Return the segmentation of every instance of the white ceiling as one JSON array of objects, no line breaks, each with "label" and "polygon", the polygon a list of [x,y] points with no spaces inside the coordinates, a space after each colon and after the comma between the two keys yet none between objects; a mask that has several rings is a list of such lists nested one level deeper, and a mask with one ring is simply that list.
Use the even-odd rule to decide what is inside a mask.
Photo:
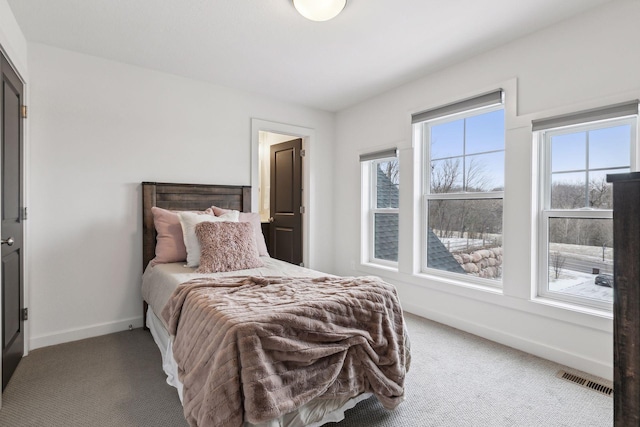
[{"label": "white ceiling", "polygon": [[336,111],[453,63],[521,37],[601,4],[616,0],[349,0],[342,14],[333,20],[321,23],[306,20],[295,11],[291,0],[7,0],[28,42],[36,42],[253,92],[328,111]]}]

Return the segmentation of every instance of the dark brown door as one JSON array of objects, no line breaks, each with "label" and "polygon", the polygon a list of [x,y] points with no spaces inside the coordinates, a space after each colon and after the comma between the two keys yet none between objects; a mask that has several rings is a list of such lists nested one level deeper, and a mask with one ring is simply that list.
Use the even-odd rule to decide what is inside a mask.
[{"label": "dark brown door", "polygon": [[303,259],[302,248],[302,159],[301,155],[302,139],[298,139],[270,146],[270,195],[271,231],[269,252],[272,257],[298,265],[302,264]]},{"label": "dark brown door", "polygon": [[22,215],[22,138],[23,134],[21,112],[23,97],[23,85],[5,58],[0,55],[0,70],[2,78],[0,113],[2,119],[0,123],[1,153],[0,164],[2,168],[1,181],[1,239],[2,275],[1,280],[2,302],[2,390],[5,388],[23,355],[24,345],[23,296],[23,238]]}]

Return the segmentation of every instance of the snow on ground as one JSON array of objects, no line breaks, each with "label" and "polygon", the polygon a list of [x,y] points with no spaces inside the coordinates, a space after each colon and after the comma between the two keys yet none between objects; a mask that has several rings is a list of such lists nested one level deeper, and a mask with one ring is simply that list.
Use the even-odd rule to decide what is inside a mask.
[{"label": "snow on ground", "polygon": [[549,290],[583,297],[592,298],[600,301],[613,302],[613,289],[608,287],[600,286],[595,284],[595,279],[596,275],[573,271],[564,269],[561,273],[559,279],[555,279],[554,271],[550,268],[549,275]]}]

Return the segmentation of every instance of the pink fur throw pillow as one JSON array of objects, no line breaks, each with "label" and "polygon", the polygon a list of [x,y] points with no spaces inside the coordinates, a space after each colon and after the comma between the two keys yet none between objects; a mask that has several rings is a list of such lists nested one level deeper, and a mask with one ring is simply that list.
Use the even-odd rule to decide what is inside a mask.
[{"label": "pink fur throw pillow", "polygon": [[231,271],[260,267],[264,265],[258,254],[253,227],[249,222],[203,222],[195,225],[195,232],[201,247],[200,266],[195,272],[200,273],[209,273]]},{"label": "pink fur throw pillow", "polygon": [[[260,256],[269,256],[264,236],[262,232],[261,222],[259,213],[252,213],[240,212],[238,222],[245,222],[250,223],[253,227],[255,239],[257,246],[258,252]],[[219,208],[213,205],[210,209],[212,210],[215,216],[221,216],[231,211],[231,210]]]},{"label": "pink fur throw pillow", "polygon": [[[156,264],[163,263],[181,262],[187,260],[187,251],[184,243],[182,227],[178,215],[179,211],[172,211],[153,206],[151,210],[157,235],[156,239],[155,256],[151,263],[152,266]],[[204,211],[194,211],[194,213],[203,214],[214,215],[212,208],[208,208]]]}]

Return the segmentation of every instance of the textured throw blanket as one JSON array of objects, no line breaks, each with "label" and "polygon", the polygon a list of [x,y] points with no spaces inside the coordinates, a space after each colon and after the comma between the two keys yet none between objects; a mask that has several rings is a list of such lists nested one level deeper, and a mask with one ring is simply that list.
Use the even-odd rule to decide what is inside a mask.
[{"label": "textured throw blanket", "polygon": [[395,408],[404,398],[404,384],[406,363],[403,316],[394,287],[374,277],[346,278],[227,277],[215,279],[199,278],[180,285],[169,300],[162,313],[174,338],[173,353],[179,367],[179,376],[184,386],[184,413],[191,426],[242,426],[243,422],[260,423],[286,414],[315,398],[348,398],[371,391],[386,408]]}]

